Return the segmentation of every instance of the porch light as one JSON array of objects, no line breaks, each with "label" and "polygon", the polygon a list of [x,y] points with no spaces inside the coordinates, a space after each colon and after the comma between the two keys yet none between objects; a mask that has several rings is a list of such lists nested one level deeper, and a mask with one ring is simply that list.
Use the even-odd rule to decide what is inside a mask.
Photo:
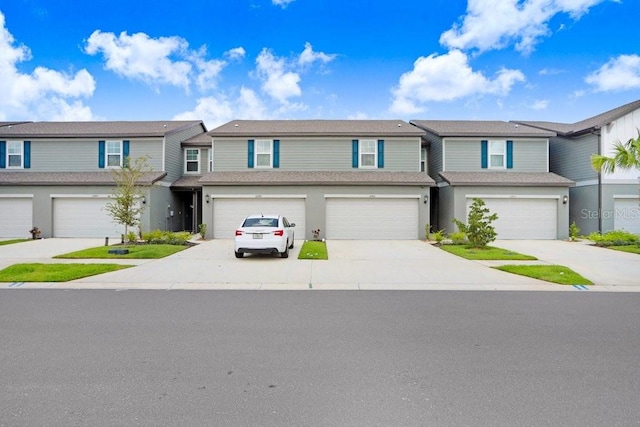
[{"label": "porch light", "polygon": [[565,206],[568,202],[568,196],[566,195],[564,195],[562,201],[564,205],[565,203]]},{"label": "porch light", "polygon": [[429,197],[429,195],[428,194],[424,194],[423,199],[423,203],[426,204],[427,204]]},{"label": "porch light", "polygon": [[210,202],[210,195],[208,194],[205,195],[205,200],[208,205]]},{"label": "porch light", "polygon": [[146,202],[146,196],[143,195],[141,199],[142,204],[146,204],[147,200]]}]

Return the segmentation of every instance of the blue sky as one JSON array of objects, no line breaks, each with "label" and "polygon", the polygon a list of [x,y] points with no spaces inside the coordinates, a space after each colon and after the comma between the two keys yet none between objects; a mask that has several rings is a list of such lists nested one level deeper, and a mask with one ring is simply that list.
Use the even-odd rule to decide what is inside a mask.
[{"label": "blue sky", "polygon": [[233,119],[356,119],[398,118],[403,119],[533,120],[575,122],[640,98],[640,40],[637,29],[640,6],[639,0],[406,0],[401,2],[324,0],[192,0],[183,2],[135,0],[0,0],[0,120],[126,120],[203,119],[209,129]]}]

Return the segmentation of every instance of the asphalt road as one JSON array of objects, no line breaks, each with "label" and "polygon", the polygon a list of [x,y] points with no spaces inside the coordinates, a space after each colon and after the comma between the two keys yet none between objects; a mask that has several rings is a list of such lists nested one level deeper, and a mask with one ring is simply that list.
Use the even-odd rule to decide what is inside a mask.
[{"label": "asphalt road", "polygon": [[0,426],[115,426],[204,425],[319,426],[529,425],[542,426],[637,425],[640,421],[640,294],[410,291],[202,291],[0,290]]}]

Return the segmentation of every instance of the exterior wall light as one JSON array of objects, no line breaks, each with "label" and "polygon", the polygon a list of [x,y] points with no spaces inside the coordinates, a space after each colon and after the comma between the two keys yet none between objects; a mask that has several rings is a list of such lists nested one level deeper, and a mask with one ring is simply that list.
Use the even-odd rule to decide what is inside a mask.
[{"label": "exterior wall light", "polygon": [[429,197],[429,195],[428,194],[424,194],[423,199],[423,203],[426,204],[427,204]]},{"label": "exterior wall light", "polygon": [[564,195],[562,199],[563,204],[567,205],[566,204],[568,203],[568,196],[566,195]]},{"label": "exterior wall light", "polygon": [[141,201],[143,205],[146,204],[147,200],[146,201],[146,196],[143,195],[141,199]]},{"label": "exterior wall light", "polygon": [[208,194],[205,195],[205,200],[208,205],[210,202],[210,195]]}]

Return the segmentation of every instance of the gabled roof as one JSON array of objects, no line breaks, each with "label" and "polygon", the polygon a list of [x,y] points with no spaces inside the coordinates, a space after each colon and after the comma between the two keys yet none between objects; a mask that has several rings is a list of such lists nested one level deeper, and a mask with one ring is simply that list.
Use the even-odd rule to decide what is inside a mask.
[{"label": "gabled roof", "polygon": [[640,100],[635,101],[613,109],[592,117],[572,124],[540,121],[520,121],[514,122],[521,124],[549,130],[556,132],[560,135],[565,136],[579,135],[593,131],[597,131],[601,128],[623,116],[640,108]]},{"label": "gabled roof", "polygon": [[[88,172],[9,172],[0,174],[0,186],[63,185],[81,185],[112,186],[116,184],[110,171]],[[142,185],[150,185],[166,176],[166,172],[148,172],[137,182]]]},{"label": "gabled roof", "polygon": [[404,185],[427,186],[435,185],[435,181],[424,172],[363,171],[275,171],[270,171],[211,172],[204,175],[199,181],[200,185],[232,186],[239,185],[263,186],[282,185],[364,185],[393,186]]},{"label": "gabled roof", "polygon": [[325,137],[336,136],[360,137],[409,136],[419,137],[425,133],[423,131],[402,120],[234,120],[210,131],[209,134],[214,137],[236,137],[310,136]]},{"label": "gabled roof", "polygon": [[26,138],[114,138],[139,137],[163,137],[194,126],[202,126],[203,131],[207,131],[201,120],[185,121],[169,121],[102,121],[80,122],[30,122],[0,127],[0,137],[5,138],[17,137]]},{"label": "gabled roof", "polygon": [[181,143],[182,146],[211,146],[212,142],[212,138],[207,132],[203,132],[203,133],[196,135]]},{"label": "gabled roof", "polygon": [[7,122],[0,122],[0,127],[15,125],[25,123],[30,123],[27,121],[9,121]]},{"label": "gabled roof", "polygon": [[411,124],[441,137],[448,137],[452,136],[465,137],[538,137],[543,138],[555,136],[555,132],[544,130],[509,122],[499,121],[476,121],[454,120],[412,120]]},{"label": "gabled roof", "polygon": [[510,172],[503,171],[497,172],[449,172],[445,171],[438,174],[451,185],[478,186],[541,186],[570,187],[575,186],[574,182],[557,174],[544,172],[540,173]]}]

